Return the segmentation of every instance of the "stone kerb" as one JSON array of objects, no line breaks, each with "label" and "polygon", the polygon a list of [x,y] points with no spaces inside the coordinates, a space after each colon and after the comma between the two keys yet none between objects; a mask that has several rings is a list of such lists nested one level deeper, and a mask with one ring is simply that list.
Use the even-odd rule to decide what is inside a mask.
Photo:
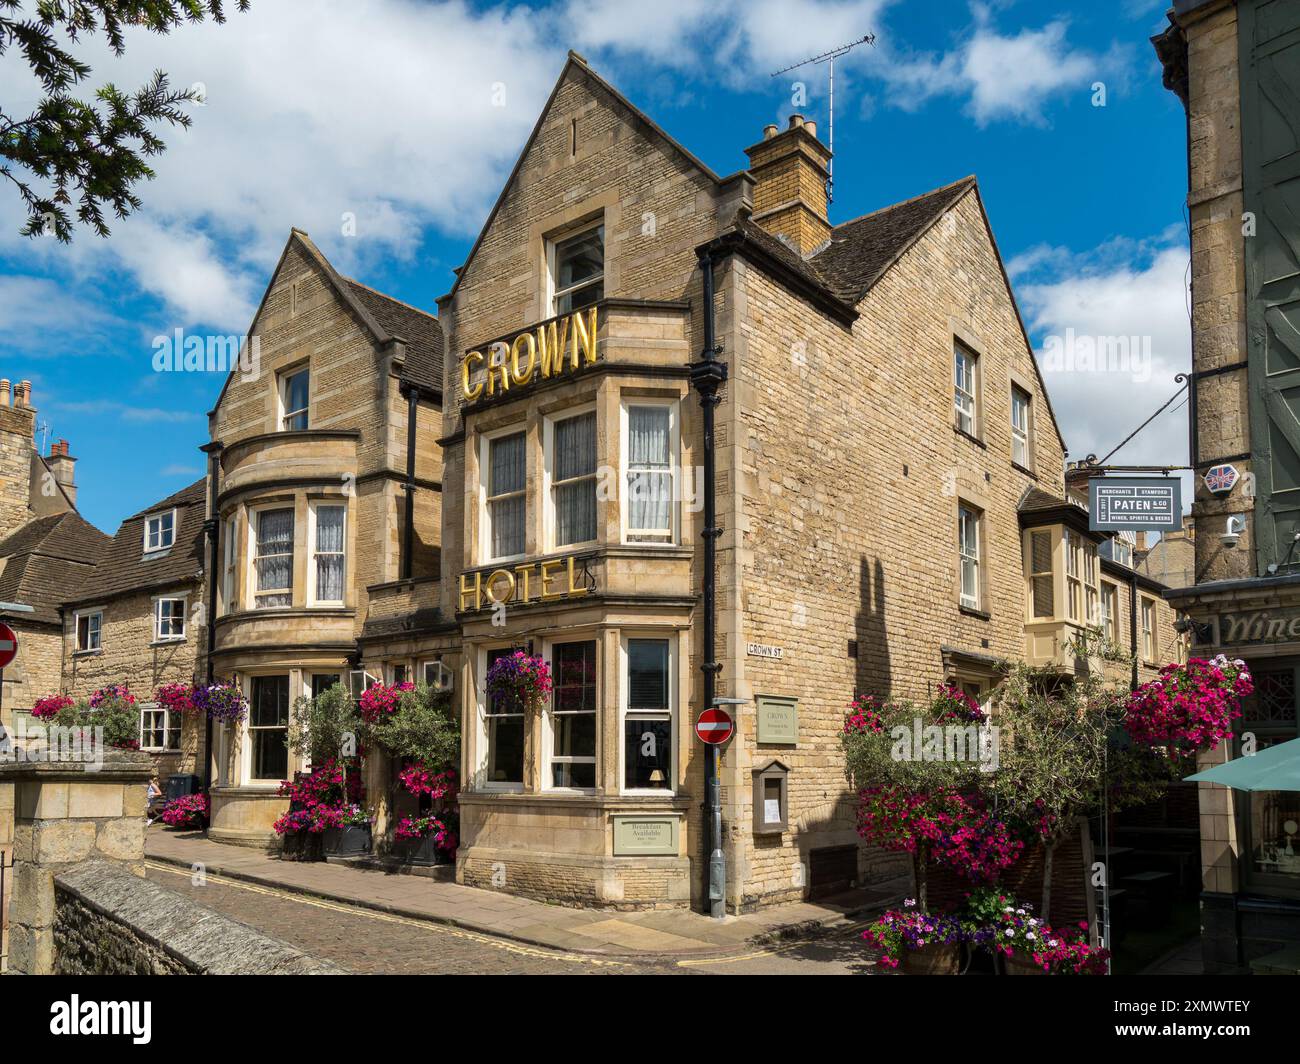
[{"label": "stone kerb", "polygon": [[10,904],[9,972],[46,975],[54,971],[55,875],[95,856],[119,862],[142,877],[147,786],[154,768],[147,754],[108,750],[101,763],[23,761],[0,763],[0,784],[11,783],[14,789],[13,889]]}]

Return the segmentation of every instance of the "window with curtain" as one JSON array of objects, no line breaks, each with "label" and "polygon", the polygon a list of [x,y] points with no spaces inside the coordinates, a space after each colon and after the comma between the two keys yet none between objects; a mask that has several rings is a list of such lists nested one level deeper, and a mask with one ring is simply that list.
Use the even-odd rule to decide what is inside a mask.
[{"label": "window with curtain", "polygon": [[1023,390],[1013,386],[1011,394],[1011,407],[1012,457],[1014,463],[1026,469],[1030,468],[1030,396]]},{"label": "window with curtain", "polygon": [[553,693],[551,727],[551,786],[558,788],[594,788],[596,784],[596,641],[555,644],[552,649]]},{"label": "window with curtain", "polygon": [[626,641],[626,705],[624,713],[624,790],[672,790],[673,749],[670,664],[671,658],[668,640],[632,638]]},{"label": "window with curtain", "polygon": [[672,540],[673,494],[672,456],[674,442],[671,438],[672,412],[668,405],[629,406],[627,410],[627,501],[626,506],[627,538],[632,541],[665,542]]},{"label": "window with curtain", "polygon": [[345,506],[322,505],[315,508],[315,535],[314,554],[315,576],[315,601],[327,603],[342,603],[344,599],[345,545]]},{"label": "window with curtain", "polygon": [[979,588],[980,575],[979,570],[980,561],[979,550],[979,515],[974,509],[960,505],[958,513],[959,551],[960,555],[961,581],[960,601],[962,605],[971,608],[978,608],[980,599]]},{"label": "window with curtain", "polygon": [[1052,550],[1052,534],[1048,531],[1035,531],[1030,534],[1031,603],[1032,616],[1036,618],[1050,618],[1055,615],[1054,592],[1054,580]]},{"label": "window with curtain", "polygon": [[102,624],[103,618],[102,611],[84,614],[76,614],[77,644],[77,651],[92,651],[101,649]]},{"label": "window with curtain", "polygon": [[526,483],[526,464],[525,433],[520,432],[490,440],[487,449],[487,482],[486,486],[489,547],[492,558],[504,558],[522,555],[525,551]]},{"label": "window with curtain", "polygon": [[289,676],[255,676],[252,681],[248,728],[250,753],[249,778],[255,781],[279,781],[287,778],[288,768],[287,729],[289,721]]},{"label": "window with curtain", "polygon": [[968,434],[974,435],[976,428],[976,358],[972,353],[957,345],[954,349],[954,403],[957,427]]},{"label": "window with curtain", "polygon": [[596,417],[594,411],[554,422],[551,488],[555,535],[555,546],[559,547],[596,540]]},{"label": "window with curtain", "polygon": [[284,374],[281,379],[282,429],[286,431],[303,430],[309,428],[309,371],[306,366],[301,369]]},{"label": "window with curtain", "polygon": [[255,563],[256,577],[255,603],[258,608],[286,607],[292,605],[294,511],[290,508],[258,511],[257,518],[257,537]]}]

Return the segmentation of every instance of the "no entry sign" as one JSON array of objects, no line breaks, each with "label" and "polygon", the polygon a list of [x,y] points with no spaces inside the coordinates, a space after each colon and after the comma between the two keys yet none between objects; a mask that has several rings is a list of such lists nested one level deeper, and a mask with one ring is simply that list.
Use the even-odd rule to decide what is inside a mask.
[{"label": "no entry sign", "polygon": [[0,623],[0,670],[12,663],[18,653],[18,636],[8,624]]},{"label": "no entry sign", "polygon": [[726,742],[731,736],[734,730],[734,724],[730,714],[720,708],[709,708],[702,713],[695,724],[695,730],[698,737],[702,742],[712,745],[720,745]]}]

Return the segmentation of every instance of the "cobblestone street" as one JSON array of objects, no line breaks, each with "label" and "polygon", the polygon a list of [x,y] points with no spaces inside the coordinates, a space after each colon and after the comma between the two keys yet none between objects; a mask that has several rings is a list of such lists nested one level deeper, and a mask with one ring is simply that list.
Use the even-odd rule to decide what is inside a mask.
[{"label": "cobblestone street", "polygon": [[683,974],[869,974],[870,954],[851,931],[813,941],[790,943],[729,957],[644,962],[553,951],[471,931],[331,902],[212,875],[203,886],[192,885],[189,871],[150,862],[147,877],[212,909],[358,974],[551,974],[574,975]]}]

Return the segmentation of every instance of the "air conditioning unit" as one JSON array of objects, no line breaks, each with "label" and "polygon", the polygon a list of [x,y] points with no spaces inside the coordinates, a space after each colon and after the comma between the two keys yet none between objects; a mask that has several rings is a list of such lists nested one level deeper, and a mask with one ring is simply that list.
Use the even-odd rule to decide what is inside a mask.
[{"label": "air conditioning unit", "polygon": [[424,682],[430,689],[440,693],[452,692],[454,685],[454,673],[439,660],[424,663]]}]

